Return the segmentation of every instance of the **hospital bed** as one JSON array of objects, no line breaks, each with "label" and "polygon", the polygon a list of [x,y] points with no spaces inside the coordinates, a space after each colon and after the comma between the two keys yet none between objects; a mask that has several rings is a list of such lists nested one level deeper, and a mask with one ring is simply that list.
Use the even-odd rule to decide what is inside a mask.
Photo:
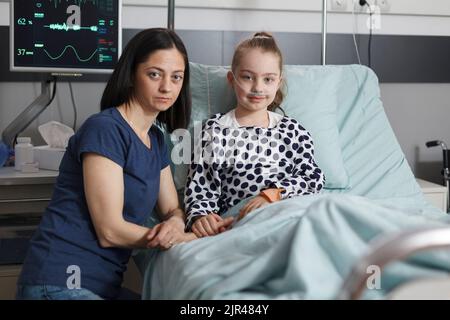
[{"label": "hospital bed", "polygon": [[[309,130],[315,142],[315,158],[327,177],[324,194],[300,197],[282,201],[254,211],[225,233],[177,245],[167,251],[151,250],[135,251],[134,259],[144,278],[143,299],[379,299],[450,298],[450,217],[426,201],[418,185],[390,126],[381,102],[378,79],[372,70],[360,65],[326,66],[327,0],[322,0],[322,66],[284,66],[283,75],[287,82],[287,96],[282,106],[287,115],[296,119]],[[226,80],[227,67],[190,63],[193,109],[190,130],[215,113],[228,111],[234,104],[234,95]],[[187,173],[187,164],[172,164],[172,170],[181,202]],[[168,28],[174,28],[174,0],[168,0]],[[177,137],[166,135],[166,141],[175,154]],[[159,222],[157,214],[153,211],[146,224],[152,226]],[[223,215],[236,215],[244,200]]]},{"label": "hospital bed", "polygon": [[[323,194],[298,197],[282,201],[254,211],[228,232],[175,246],[168,251],[148,250],[138,252],[134,258],[144,277],[143,299],[321,299],[350,298],[377,299],[390,298],[403,297],[401,288],[411,281],[417,286],[419,280],[448,281],[450,269],[450,216],[426,202],[385,115],[380,97],[378,79],[371,69],[358,65],[332,66],[289,66],[284,67],[284,75],[287,81],[287,95],[282,107],[286,114],[297,119],[311,134],[315,142],[316,160],[328,179]],[[233,94],[226,81],[227,67],[190,63],[193,101],[191,128],[214,113],[227,111],[234,105]],[[171,165],[175,181],[181,197],[187,172],[187,164]],[[172,152],[176,152],[176,138],[165,135]],[[149,227],[159,222],[154,212],[148,221]],[[245,200],[224,215],[235,215]]]}]

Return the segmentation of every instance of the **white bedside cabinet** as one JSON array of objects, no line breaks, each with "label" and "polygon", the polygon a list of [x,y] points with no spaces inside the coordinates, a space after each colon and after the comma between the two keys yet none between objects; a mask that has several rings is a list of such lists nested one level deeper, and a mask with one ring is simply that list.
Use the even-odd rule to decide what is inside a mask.
[{"label": "white bedside cabinet", "polygon": [[421,179],[415,178],[420,187],[426,199],[435,206],[445,212],[447,211],[447,191],[448,193],[447,187],[427,181]]}]

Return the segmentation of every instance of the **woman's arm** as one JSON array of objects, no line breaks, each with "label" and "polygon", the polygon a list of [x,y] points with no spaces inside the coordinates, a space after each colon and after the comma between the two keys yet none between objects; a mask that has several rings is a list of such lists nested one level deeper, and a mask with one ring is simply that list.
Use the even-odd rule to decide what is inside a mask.
[{"label": "woman's arm", "polygon": [[160,190],[157,204],[158,212],[163,222],[154,228],[158,231],[155,236],[150,239],[149,246],[154,247],[159,245],[169,243],[169,247],[177,243],[193,240],[197,238],[193,233],[184,233],[185,225],[185,215],[183,211],[179,206],[178,196],[171,172],[170,166],[168,166],[161,170],[160,181]]},{"label": "woman's arm", "polygon": [[131,223],[123,219],[124,192],[123,169],[118,164],[107,158],[94,153],[85,153],[82,158],[83,164],[83,174],[85,195],[88,207],[91,217],[100,245],[106,247],[145,248],[148,242],[147,238],[156,232],[154,230]]},{"label": "woman's arm", "polygon": [[171,171],[170,166],[168,166],[161,170],[160,181],[160,191],[157,204],[158,212],[162,220],[167,220],[173,218],[178,220],[182,222],[184,229],[184,224],[185,216],[183,210],[180,208],[176,188],[173,179]]}]

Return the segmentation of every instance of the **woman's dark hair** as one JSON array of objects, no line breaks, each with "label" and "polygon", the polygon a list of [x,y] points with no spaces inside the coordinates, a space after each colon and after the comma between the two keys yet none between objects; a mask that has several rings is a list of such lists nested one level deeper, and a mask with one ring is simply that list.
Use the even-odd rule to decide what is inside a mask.
[{"label": "woman's dark hair", "polygon": [[134,96],[134,82],[137,66],[141,63],[145,62],[152,53],[158,50],[176,48],[184,58],[185,66],[183,82],[181,90],[179,95],[173,106],[167,110],[159,113],[157,119],[160,125],[164,125],[166,130],[170,133],[179,128],[187,128],[190,119],[191,107],[191,97],[189,81],[190,80],[189,63],[186,49],[182,41],[174,31],[162,28],[152,28],[140,32],[129,41],[120,58],[104,90],[101,101],[101,110],[119,106],[119,105],[130,102]]},{"label": "woman's dark hair", "polygon": [[[258,32],[253,35],[253,37],[245,40],[240,43],[235,50],[232,61],[231,66],[233,73],[239,65],[242,57],[248,49],[258,48],[266,52],[270,52],[275,54],[279,59],[279,64],[280,72],[282,72],[283,66],[283,59],[281,51],[272,35],[266,32]],[[284,113],[281,107],[281,104],[284,98],[284,90],[285,82],[286,81],[282,80],[282,84],[276,93],[274,100],[268,107],[268,110],[273,111],[278,108]]]}]

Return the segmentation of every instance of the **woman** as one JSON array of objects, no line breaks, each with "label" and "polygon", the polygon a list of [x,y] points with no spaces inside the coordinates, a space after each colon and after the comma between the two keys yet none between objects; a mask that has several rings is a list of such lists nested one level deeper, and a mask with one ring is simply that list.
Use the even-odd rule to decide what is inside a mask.
[{"label": "woman", "polygon": [[[161,131],[155,126],[155,122],[163,124],[169,133],[178,128],[185,128],[189,120],[191,104],[189,85],[189,66],[186,50],[180,38],[172,31],[164,29],[148,29],[137,34],[127,45],[104,91],[101,102],[101,112],[90,117],[70,140],[61,164],[52,199],[31,242],[18,283],[17,299],[116,299],[121,297],[122,274],[125,270],[133,248],[159,247],[166,250],[175,244],[194,239],[196,235],[184,233],[184,213],[180,208],[170,169],[168,154]],[[157,204],[163,222],[151,229],[141,226]]]}]

